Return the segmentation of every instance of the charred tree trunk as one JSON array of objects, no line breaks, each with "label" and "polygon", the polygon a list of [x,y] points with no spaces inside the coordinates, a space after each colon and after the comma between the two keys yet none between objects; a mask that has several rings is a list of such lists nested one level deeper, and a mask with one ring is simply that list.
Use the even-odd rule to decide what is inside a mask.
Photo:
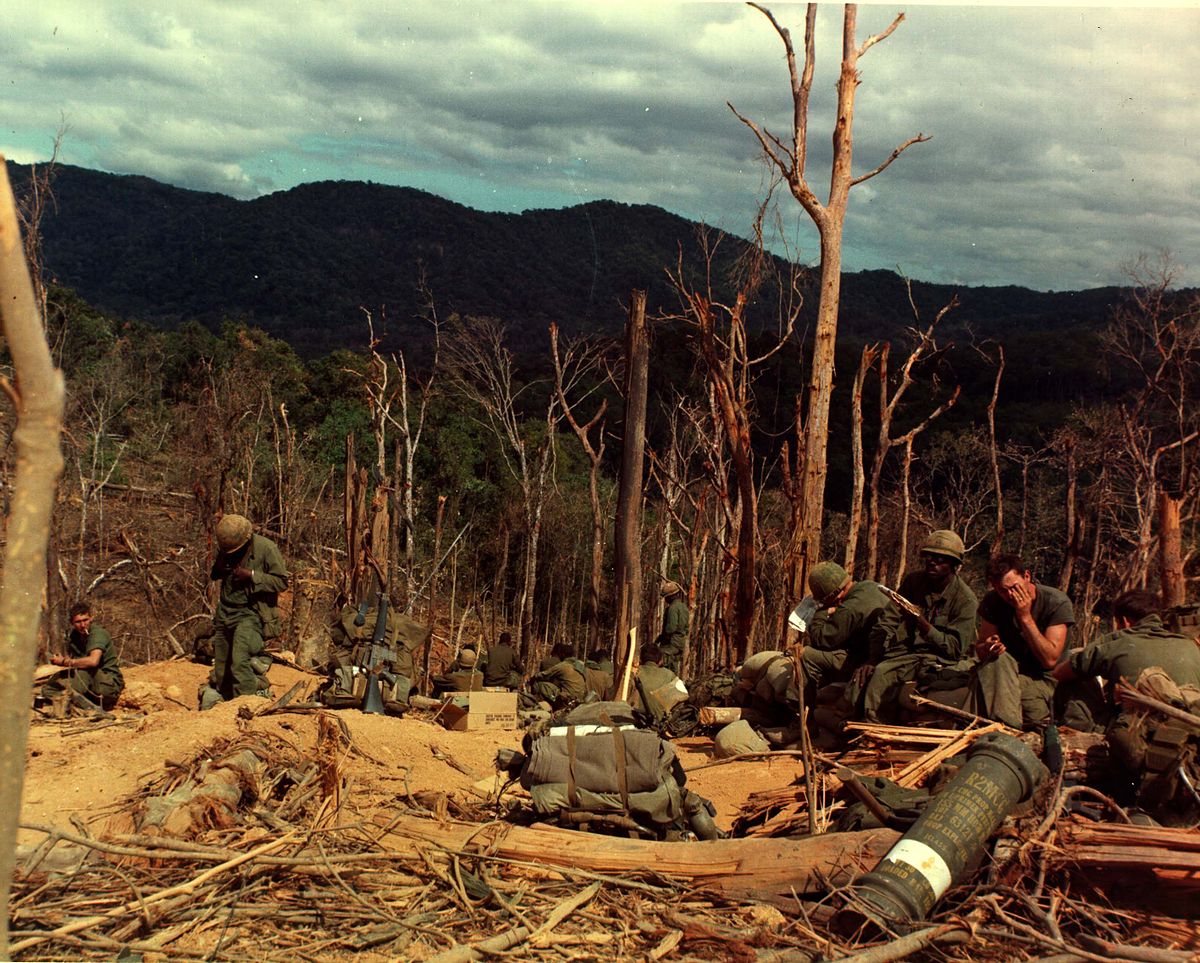
[{"label": "charred tree trunk", "polygon": [[1163,607],[1168,608],[1183,605],[1186,601],[1180,517],[1181,500],[1164,491],[1159,491],[1158,496],[1160,578]]},{"label": "charred tree trunk", "polygon": [[863,349],[853,388],[851,407],[852,422],[853,489],[844,567],[853,576],[856,559],[857,547],[862,521],[865,480],[864,469],[862,400],[866,375],[873,365],[879,350],[878,346],[866,345]]},{"label": "charred tree trunk", "polygon": [[624,395],[626,404],[621,471],[614,536],[615,548],[615,572],[616,624],[614,643],[614,663],[623,666],[627,651],[629,633],[635,613],[640,613],[642,592],[641,553],[641,513],[648,379],[649,342],[645,316],[646,298],[644,291],[633,291],[626,330],[626,372]]}]

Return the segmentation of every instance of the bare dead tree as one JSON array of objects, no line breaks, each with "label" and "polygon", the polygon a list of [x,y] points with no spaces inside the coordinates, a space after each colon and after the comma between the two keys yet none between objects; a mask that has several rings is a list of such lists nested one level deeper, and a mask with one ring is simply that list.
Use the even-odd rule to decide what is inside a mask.
[{"label": "bare dead tree", "polygon": [[625,405],[620,476],[614,533],[614,590],[616,613],[613,651],[615,664],[623,667],[628,651],[630,630],[636,626],[640,613],[642,596],[641,531],[645,442],[645,425],[648,395],[649,340],[646,320],[646,293],[635,289],[631,294],[625,333],[625,375],[623,390]]},{"label": "bare dead tree", "polygon": [[878,175],[912,145],[930,139],[922,133],[910,138],[892,151],[888,158],[869,172],[856,176],[852,174],[854,112],[859,60],[873,46],[890,36],[905,17],[900,13],[885,30],[858,43],[856,39],[857,4],[844,6],[841,67],[837,88],[837,112],[833,134],[833,156],[828,197],[822,203],[810,185],[807,173],[809,104],[815,64],[816,3],[807,5],[803,62],[799,67],[790,34],[763,5],[751,3],[772,25],[785,46],[791,84],[792,126],[786,141],[727,105],[739,120],[753,131],[767,159],[779,173],[818,231],[820,248],[820,286],[804,436],[803,508],[800,525],[793,534],[790,555],[798,566],[792,577],[793,587],[803,585],[808,565],[819,552],[827,471],[827,444],[840,294],[843,227],[851,188]]},{"label": "bare dead tree", "polygon": [[852,424],[851,434],[853,469],[853,488],[844,566],[847,572],[853,573],[856,560],[857,546],[862,523],[865,480],[862,432],[863,426],[862,403],[866,377],[880,355],[881,347],[877,345],[864,345],[853,387],[851,402]]},{"label": "bare dead tree", "polygon": [[482,415],[479,419],[498,439],[504,464],[521,492],[525,544],[524,575],[519,608],[521,644],[524,650],[531,644],[538,555],[543,514],[552,486],[557,424],[562,415],[557,394],[552,390],[547,392],[543,417],[535,435],[531,437],[531,427],[521,417],[522,397],[538,383],[518,385],[514,373],[515,358],[504,342],[505,328],[493,319],[460,319],[457,329],[447,343],[447,372],[452,383],[477,406]]},{"label": "bare dead tree", "polygon": [[[880,347],[878,359],[880,394],[879,432],[871,473],[867,540],[868,544],[868,578],[878,578],[880,570],[878,543],[882,473],[886,457],[891,448],[907,444],[956,403],[962,386],[956,386],[951,396],[940,404],[934,411],[908,431],[896,437],[892,437],[893,420],[905,394],[914,382],[913,370],[919,362],[927,362],[946,349],[938,347],[934,334],[937,326],[947,313],[957,305],[957,297],[940,309],[931,323],[923,329],[913,327],[909,329],[914,339],[914,345],[901,368],[900,376],[893,390],[890,384],[887,370],[891,344],[885,343]],[[911,284],[908,284],[908,293],[911,306],[919,323],[919,313],[912,298]]]},{"label": "bare dead tree", "polygon": [[692,286],[686,281],[681,258],[671,280],[683,306],[683,319],[697,331],[697,344],[712,394],[717,420],[731,463],[737,510],[737,544],[734,562],[736,575],[733,636],[734,658],[739,662],[744,661],[753,644],[755,619],[758,611],[756,573],[757,557],[758,488],[751,434],[754,416],[753,371],[789,344],[795,318],[787,313],[775,340],[759,355],[752,354],[747,327],[747,310],[767,277],[767,258],[762,242],[762,208],[755,223],[757,243],[746,252],[737,289],[731,304],[720,301],[713,290],[711,269],[718,244],[707,235],[700,237],[709,268],[704,287]]},{"label": "bare dead tree", "polygon": [[[18,465],[11,499],[0,600],[0,723],[0,905],[9,905],[25,769],[35,651],[46,579],[46,556],[55,492],[63,462],[59,446],[65,391],[62,375],[54,366],[23,250],[16,206],[4,157],[0,155],[0,318],[13,365],[14,379],[0,378],[0,387],[16,411],[15,443]],[[0,920],[0,958],[9,958],[8,912]]]},{"label": "bare dead tree", "polygon": [[[575,409],[600,387],[600,383],[594,377],[601,369],[605,349],[596,341],[587,339],[572,341],[560,355],[557,324],[551,324],[549,330],[555,370],[555,387],[563,415],[572,429],[589,459],[589,497],[592,516],[592,542],[587,619],[588,627],[587,652],[595,651],[599,643],[605,529],[600,494],[600,473],[605,448],[604,437],[604,417],[607,410],[607,400],[602,398],[591,418],[584,424],[575,417]],[[569,398],[577,393],[583,395],[572,402]],[[595,428],[595,442],[591,439]]]}]

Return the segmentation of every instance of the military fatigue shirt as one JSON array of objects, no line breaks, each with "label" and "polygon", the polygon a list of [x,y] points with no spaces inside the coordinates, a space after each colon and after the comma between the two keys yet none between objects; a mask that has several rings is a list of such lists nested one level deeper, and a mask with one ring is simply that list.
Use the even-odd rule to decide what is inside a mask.
[{"label": "military fatigue shirt", "polygon": [[[268,538],[254,534],[247,546],[232,553],[220,552],[214,562],[210,576],[212,580],[221,582],[220,596],[214,620],[215,625],[227,627],[256,616],[264,621],[268,618],[277,618],[277,594],[288,587],[289,573],[278,547]],[[232,574],[239,566],[252,572],[250,584],[236,583]]]},{"label": "military fatigue shirt", "polygon": [[484,668],[484,683],[488,686],[505,686],[511,672],[521,673],[521,668],[516,651],[512,646],[497,644],[487,652]]},{"label": "military fatigue shirt", "polygon": [[[1020,630],[1015,611],[995,590],[989,590],[979,604],[978,617],[996,626],[997,632],[1008,653],[1016,659],[1019,675],[1037,679],[1044,679],[1053,683],[1052,668],[1045,668],[1031,650]],[[1049,627],[1056,625],[1072,626],[1075,622],[1072,603],[1066,595],[1056,588],[1036,582],[1036,594],[1030,611],[1038,631],[1044,634]],[[1068,647],[1065,643],[1058,662],[1066,661]]]},{"label": "military fatigue shirt", "polygon": [[1146,668],[1160,667],[1180,686],[1188,685],[1200,688],[1200,647],[1191,638],[1168,631],[1158,615],[1150,615],[1132,626],[1103,637],[1070,656],[1071,669],[1080,677],[1099,676],[1114,684],[1123,678],[1133,685]]},{"label": "military fatigue shirt", "polygon": [[96,669],[105,671],[121,679],[120,664],[110,634],[101,626],[93,620],[88,634],[84,635],[75,629],[69,630],[67,636],[68,655],[72,658],[84,658],[96,649],[101,650],[101,657]]},{"label": "military fatigue shirt", "polygon": [[914,620],[906,620],[897,606],[889,601],[880,622],[880,631],[884,634],[885,657],[913,653],[933,655],[943,662],[952,663],[964,659],[975,636],[978,600],[974,592],[958,575],[954,575],[946,587],[941,592],[932,587],[929,576],[922,570],[905,575],[898,590],[900,594],[918,607],[932,627],[927,634],[921,634]]},{"label": "military fatigue shirt", "polygon": [[823,609],[817,611],[807,632],[806,644],[823,651],[847,650],[849,664],[856,665],[867,661],[876,662],[882,658],[884,638],[880,623],[888,602],[876,583],[866,579],[854,583],[832,614]]},{"label": "military fatigue shirt", "polygon": [[686,604],[681,597],[676,597],[668,606],[664,613],[662,633],[659,642],[659,648],[665,654],[678,657],[683,651],[688,632],[689,622],[689,612]]},{"label": "military fatigue shirt", "polygon": [[557,685],[563,698],[578,701],[584,699],[586,695],[586,684],[584,678],[569,662],[559,661],[549,665],[543,659],[543,666],[535,677],[530,682],[547,681]]}]

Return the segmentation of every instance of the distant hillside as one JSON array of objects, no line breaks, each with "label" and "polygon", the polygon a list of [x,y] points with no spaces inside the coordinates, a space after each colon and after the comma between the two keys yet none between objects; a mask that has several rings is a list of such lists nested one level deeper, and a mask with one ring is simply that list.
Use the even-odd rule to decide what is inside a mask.
[{"label": "distant hillside", "polygon": [[[692,270],[700,270],[697,225],[658,208],[601,201],[562,210],[531,211],[518,215],[479,212],[418,190],[355,182],[317,182],[249,201],[171,187],[143,177],[119,176],[62,165],[52,182],[56,205],[42,223],[47,268],[56,280],[106,312],[168,324],[194,318],[214,326],[226,318],[250,321],[309,355],[365,342],[364,307],[396,339],[406,340],[422,330],[414,319],[423,311],[422,277],[443,317],[453,312],[495,316],[511,322],[526,339],[543,339],[546,325],[555,320],[566,330],[618,331],[623,321],[622,305],[633,287],[648,289],[651,313],[676,306],[663,272],[682,256]],[[1002,337],[1075,327],[1096,328],[1107,319],[1117,288],[1075,293],[1039,293],[1016,287],[955,288],[917,283],[916,298],[929,316],[955,292],[961,300],[949,326]],[[846,276],[841,321],[843,333],[862,338],[888,336],[912,321],[901,279],[886,270]],[[745,242],[729,237],[721,244],[719,270],[726,270]],[[14,185],[28,183],[28,168],[9,165]],[[772,304],[759,305],[764,323],[773,316]]]}]

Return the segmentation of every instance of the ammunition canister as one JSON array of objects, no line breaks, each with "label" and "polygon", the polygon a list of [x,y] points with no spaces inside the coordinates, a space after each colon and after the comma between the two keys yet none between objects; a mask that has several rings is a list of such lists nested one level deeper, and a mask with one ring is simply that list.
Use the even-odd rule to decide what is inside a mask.
[{"label": "ammunition canister", "polygon": [[845,932],[877,915],[887,922],[921,921],[965,870],[982,852],[987,840],[1015,806],[1029,798],[1047,773],[1032,751],[1018,738],[998,733],[977,740],[970,752],[968,761],[942,792],[935,796],[918,820],[873,869],[852,886],[859,908],[849,907],[839,915],[838,928]]}]

